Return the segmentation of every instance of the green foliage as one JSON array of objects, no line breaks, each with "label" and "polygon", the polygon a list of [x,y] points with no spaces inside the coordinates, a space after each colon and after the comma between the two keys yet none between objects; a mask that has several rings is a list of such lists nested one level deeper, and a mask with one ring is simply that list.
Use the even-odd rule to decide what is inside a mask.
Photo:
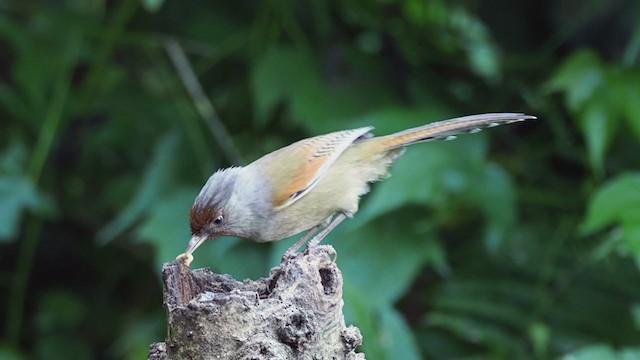
[{"label": "green foliage", "polygon": [[175,157],[178,144],[176,136],[168,136],[160,141],[155,150],[154,157],[150,162],[137,191],[136,195],[122,212],[101,230],[97,233],[97,241],[103,245],[118,236],[140,218],[144,214],[151,209],[155,200],[168,191],[174,167],[176,161]]},{"label": "green foliage", "polygon": [[564,92],[567,109],[572,112],[576,119],[586,140],[589,151],[590,164],[597,174],[602,174],[604,163],[604,157],[607,149],[611,144],[618,129],[620,120],[626,120],[636,137],[640,137],[640,91],[636,85],[640,80],[640,71],[635,67],[616,65],[604,64],[595,51],[581,50],[569,57],[559,68],[548,84],[549,89]]},{"label": "green foliage", "polygon": [[0,161],[0,213],[3,215],[0,218],[0,242],[14,241],[17,237],[19,224],[21,223],[22,216],[25,211],[30,211],[43,214],[46,209],[51,207],[50,200],[36,189],[33,183],[24,172],[25,165],[26,149],[21,145],[14,143],[7,148]]},{"label": "green foliage", "polygon": [[631,360],[640,358],[640,349],[634,348],[616,351],[611,347],[607,345],[591,345],[580,350],[564,356],[562,360]]},{"label": "green foliage", "polygon": [[36,343],[36,353],[38,358],[43,359],[53,359],[57,357],[55,354],[67,354],[66,357],[73,359],[87,359],[95,356],[89,345],[80,338],[76,337],[75,333],[81,328],[81,324],[87,316],[87,310],[84,302],[76,296],[66,292],[57,292],[53,291],[48,293],[42,294],[42,298],[38,307],[38,312],[35,321],[35,327],[37,332]]},{"label": "green foliage", "polygon": [[636,173],[629,173],[620,176],[603,185],[593,196],[589,205],[586,217],[582,226],[583,232],[587,234],[604,229],[610,226],[615,226],[607,242],[602,244],[608,248],[616,250],[635,259],[636,263],[640,266],[640,175]]},{"label": "green foliage", "polygon": [[[166,38],[175,39],[230,136],[229,141],[248,160],[303,137],[372,124],[379,135],[454,116],[481,112],[520,111],[539,116],[539,120],[497,128],[451,141],[412,146],[394,166],[387,181],[373,184],[356,217],[345,222],[326,240],[336,247],[343,275],[346,320],[362,329],[368,359],[638,359],[640,333],[640,156],[640,25],[638,4],[632,0],[568,2],[553,6],[538,2],[450,2],[442,0],[296,2],[283,0],[265,2],[144,0],[0,2],[0,170],[0,359],[43,358],[144,358],[149,343],[165,337],[159,274],[161,265],[183,251],[189,239],[188,211],[199,189],[216,168],[231,165],[184,85],[184,71],[172,65]],[[220,239],[200,247],[193,265],[244,278],[264,277],[295,238],[271,244],[255,244],[237,239]]]}]

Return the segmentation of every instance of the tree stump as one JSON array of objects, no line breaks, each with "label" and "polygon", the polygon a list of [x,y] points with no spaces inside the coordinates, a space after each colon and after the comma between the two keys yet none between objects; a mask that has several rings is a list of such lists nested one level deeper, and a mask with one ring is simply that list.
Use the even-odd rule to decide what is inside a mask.
[{"label": "tree stump", "polygon": [[164,303],[168,316],[168,329],[166,342],[151,344],[149,359],[242,359],[250,360],[275,359],[365,359],[364,354],[354,351],[362,342],[362,337],[358,328],[345,325],[342,309],[342,274],[333,260],[336,251],[330,246],[324,245],[308,249],[293,257],[285,259],[276,267],[271,270],[269,277],[257,280],[238,281],[227,275],[216,274],[207,269],[197,269],[192,271],[177,260],[163,265]]}]

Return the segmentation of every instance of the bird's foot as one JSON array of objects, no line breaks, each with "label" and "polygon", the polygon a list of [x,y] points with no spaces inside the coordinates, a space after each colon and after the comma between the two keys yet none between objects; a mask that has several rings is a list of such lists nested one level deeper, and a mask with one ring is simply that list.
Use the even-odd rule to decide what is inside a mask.
[{"label": "bird's foot", "polygon": [[297,250],[293,250],[290,248],[282,255],[281,262],[285,262],[294,258],[298,255]]},{"label": "bird's foot", "polygon": [[176,257],[176,259],[184,264],[189,268],[194,259],[193,255],[189,253],[182,253]]}]

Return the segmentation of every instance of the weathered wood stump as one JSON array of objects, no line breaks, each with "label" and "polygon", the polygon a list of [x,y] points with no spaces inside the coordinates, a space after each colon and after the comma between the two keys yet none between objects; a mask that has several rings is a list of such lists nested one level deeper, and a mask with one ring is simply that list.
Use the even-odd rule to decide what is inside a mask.
[{"label": "weathered wood stump", "polygon": [[342,309],[342,274],[333,260],[336,251],[329,245],[319,246],[282,261],[280,265],[271,270],[269,277],[257,280],[238,281],[227,275],[216,274],[207,269],[191,270],[178,261],[166,263],[163,267],[164,303],[168,316],[168,330],[166,342],[151,344],[149,359],[345,359],[365,359],[364,354],[354,351],[362,342],[362,337],[358,328],[345,325]]}]

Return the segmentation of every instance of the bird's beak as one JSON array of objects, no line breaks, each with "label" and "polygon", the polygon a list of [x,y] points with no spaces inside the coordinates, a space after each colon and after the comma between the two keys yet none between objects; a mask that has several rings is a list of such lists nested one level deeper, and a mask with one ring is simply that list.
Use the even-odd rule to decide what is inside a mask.
[{"label": "bird's beak", "polygon": [[188,246],[185,252],[187,254],[192,254],[201,244],[205,242],[208,238],[207,236],[199,236],[193,235],[188,244]]}]

